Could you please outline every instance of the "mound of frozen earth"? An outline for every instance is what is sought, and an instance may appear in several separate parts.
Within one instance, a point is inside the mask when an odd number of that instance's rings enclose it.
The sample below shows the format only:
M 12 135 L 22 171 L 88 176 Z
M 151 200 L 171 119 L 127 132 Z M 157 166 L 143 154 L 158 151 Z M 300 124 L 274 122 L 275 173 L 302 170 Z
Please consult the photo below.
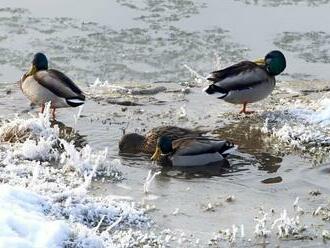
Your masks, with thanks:
M 330 138 L 329 134 L 330 128 L 330 99 L 326 98 L 318 101 L 310 102 L 309 104 L 298 102 L 289 105 L 285 103 L 283 105 L 279 105 L 274 111 L 264 113 L 262 117 L 265 119 L 262 129 L 263 133 L 268 133 L 286 143 L 294 147 L 302 149 L 314 149 L 317 147 L 326 147 L 330 145 Z
M 76 148 L 73 143 L 59 137 L 58 127 L 51 127 L 48 114 L 36 116 L 27 119 L 17 118 L 3 122 L 0 128 L 0 160 L 0 228 L 0 247 L 125 247 L 149 245 L 161 246 L 164 240 L 161 236 L 154 234 L 150 228 L 152 224 L 151 220 L 146 216 L 143 209 L 133 202 L 125 201 L 118 201 L 106 197 L 98 198 L 87 195 L 92 180 L 97 180 L 104 176 L 110 180 L 121 180 L 121 176 L 115 166 L 121 162 L 110 160 L 107 156 L 107 149 L 100 151 L 95 151 L 88 145 L 80 149 Z

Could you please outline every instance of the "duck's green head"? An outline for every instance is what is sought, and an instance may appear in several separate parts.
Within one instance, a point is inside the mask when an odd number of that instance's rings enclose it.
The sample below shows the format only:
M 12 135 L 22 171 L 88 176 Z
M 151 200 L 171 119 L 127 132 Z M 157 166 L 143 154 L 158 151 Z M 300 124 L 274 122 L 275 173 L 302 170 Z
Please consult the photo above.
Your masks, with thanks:
M 286 61 L 285 57 L 282 52 L 278 51 L 279 50 L 275 50 L 270 52 L 265 56 L 265 58 L 264 59 L 260 59 L 254 62 L 258 63 L 257 64 L 265 66 L 266 69 L 269 74 L 273 76 L 279 75 L 282 71 L 283 72 L 286 67 Z
M 42 53 L 36 53 L 32 61 L 32 65 L 30 70 L 27 74 L 28 76 L 33 75 L 38 71 L 43 70 L 47 70 L 48 68 L 48 61 L 46 56 Z
M 151 156 L 151 160 L 160 160 L 160 155 L 163 154 L 167 154 L 172 152 L 173 151 L 172 142 L 171 138 L 167 136 L 160 136 L 157 141 L 156 150 L 152 157 Z

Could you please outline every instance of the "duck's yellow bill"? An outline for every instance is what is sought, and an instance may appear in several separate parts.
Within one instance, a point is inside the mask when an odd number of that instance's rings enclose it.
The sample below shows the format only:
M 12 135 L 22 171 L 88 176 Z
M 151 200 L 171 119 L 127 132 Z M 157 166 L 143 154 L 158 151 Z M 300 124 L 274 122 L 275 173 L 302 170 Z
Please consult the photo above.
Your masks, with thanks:
M 265 65 L 265 59 L 264 58 L 260 58 L 254 61 L 254 63 L 256 63 L 258 65 Z
M 30 69 L 26 75 L 26 76 L 30 76 L 35 74 L 37 71 L 37 70 L 36 66 L 32 65 Z
M 160 151 L 159 147 L 156 147 L 156 150 L 151 158 L 151 160 L 156 161 L 160 160 L 161 153 L 161 149 Z

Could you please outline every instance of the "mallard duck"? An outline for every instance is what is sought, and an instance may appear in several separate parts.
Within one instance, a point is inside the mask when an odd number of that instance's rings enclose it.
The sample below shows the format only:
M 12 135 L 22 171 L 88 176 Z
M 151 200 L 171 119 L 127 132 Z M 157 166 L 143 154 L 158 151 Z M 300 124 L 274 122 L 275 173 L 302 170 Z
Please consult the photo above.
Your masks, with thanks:
M 74 107 L 84 104 L 85 98 L 83 93 L 74 82 L 61 72 L 53 69 L 48 69 L 48 61 L 46 56 L 42 53 L 38 53 L 34 55 L 31 68 L 27 73 L 25 73 L 21 79 L 20 84 L 21 89 L 25 95 L 29 98 L 31 102 L 37 105 L 41 106 L 41 112 L 44 112 L 45 103 L 51 102 L 52 115 L 55 120 L 55 112 L 57 108 Z
M 193 130 L 172 126 L 164 126 L 160 127 L 154 128 L 147 132 L 144 136 L 136 133 L 131 133 L 124 135 L 121 139 L 119 143 L 119 153 L 137 153 L 154 154 L 158 138 L 164 135 L 169 137 L 174 140 L 185 137 L 196 137 L 200 136 L 205 132 L 197 130 Z
M 169 136 L 161 136 L 157 141 L 156 150 L 151 159 L 152 160 L 159 161 L 163 164 L 169 164 L 173 166 L 203 166 L 218 163 L 224 160 L 225 157 L 234 150 L 234 146 L 231 142 L 224 140 L 214 139 L 203 137 L 196 137 L 192 138 L 190 137 L 178 139 L 173 141 Z
M 246 108 L 247 104 L 262 100 L 268 96 L 273 90 L 275 86 L 275 76 L 283 72 L 286 67 L 286 60 L 282 52 L 276 50 L 270 52 L 262 59 L 257 60 L 253 62 L 249 61 L 243 61 L 221 70 L 212 72 L 207 79 L 214 82 L 205 89 L 206 94 L 213 94 L 217 93 L 219 96 L 218 98 L 234 104 L 243 104 L 243 107 L 240 113 L 250 114 L 254 111 L 247 111 Z

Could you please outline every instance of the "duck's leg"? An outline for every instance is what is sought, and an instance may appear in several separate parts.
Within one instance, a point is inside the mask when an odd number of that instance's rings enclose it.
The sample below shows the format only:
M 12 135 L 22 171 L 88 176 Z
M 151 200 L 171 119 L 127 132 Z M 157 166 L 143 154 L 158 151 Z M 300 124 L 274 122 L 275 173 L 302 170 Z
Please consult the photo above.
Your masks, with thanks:
M 43 113 L 45 108 L 45 104 L 42 104 L 40 113 Z
M 244 101 L 243 106 L 242 110 L 238 113 L 243 114 L 241 113 L 247 114 L 251 114 L 255 112 L 256 111 L 248 111 L 246 110 L 247 104 L 247 102 L 245 102 Z
M 56 109 L 56 108 L 54 108 L 56 107 L 52 108 L 52 117 L 54 121 L 56 117 L 55 113 Z

